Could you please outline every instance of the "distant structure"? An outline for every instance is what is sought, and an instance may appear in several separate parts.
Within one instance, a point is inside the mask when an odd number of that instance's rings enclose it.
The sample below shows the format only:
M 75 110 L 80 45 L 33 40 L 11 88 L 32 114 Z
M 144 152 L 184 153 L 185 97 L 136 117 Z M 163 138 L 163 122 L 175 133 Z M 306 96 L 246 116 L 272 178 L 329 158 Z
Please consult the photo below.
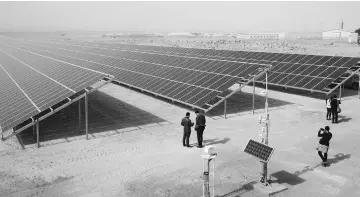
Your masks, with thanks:
M 322 39 L 349 39 L 349 38 L 351 35 L 352 31 L 348 31 L 344 30 L 344 22 L 342 21 L 340 25 L 340 29 L 335 29 L 322 32 Z
M 193 34 L 188 32 L 174 32 L 172 33 L 168 33 L 167 36 L 170 37 L 192 37 L 197 36 Z
M 322 32 L 322 38 L 325 39 L 348 39 L 351 34 L 351 31 L 347 31 L 340 29 L 333 29 L 335 30 L 331 30 Z
M 273 40 L 285 39 L 285 33 L 248 33 L 244 34 L 237 34 L 236 37 L 238 39 L 275 39 Z

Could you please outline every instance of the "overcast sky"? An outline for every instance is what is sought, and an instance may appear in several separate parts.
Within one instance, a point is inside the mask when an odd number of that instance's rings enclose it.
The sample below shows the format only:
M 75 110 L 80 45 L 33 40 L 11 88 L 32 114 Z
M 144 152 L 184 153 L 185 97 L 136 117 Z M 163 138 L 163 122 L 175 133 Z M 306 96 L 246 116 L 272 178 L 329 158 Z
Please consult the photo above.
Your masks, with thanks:
M 359 12 L 360 2 L 261 2 L 206 2 L 201 2 L 0 2 L 0 29 L 43 31 L 91 30 L 96 31 L 214 31 L 271 32 L 285 31 L 289 32 L 320 31 L 339 28 L 340 21 L 344 19 L 344 28 L 350 30 L 360 28 Z

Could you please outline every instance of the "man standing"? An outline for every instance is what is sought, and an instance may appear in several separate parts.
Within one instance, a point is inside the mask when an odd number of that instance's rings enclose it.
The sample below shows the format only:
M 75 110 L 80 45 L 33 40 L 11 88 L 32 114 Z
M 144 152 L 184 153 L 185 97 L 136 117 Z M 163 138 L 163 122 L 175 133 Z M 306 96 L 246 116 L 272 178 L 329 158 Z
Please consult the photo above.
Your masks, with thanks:
M 202 147 L 203 138 L 203 134 L 206 124 L 206 120 L 204 115 L 199 112 L 199 110 L 196 110 L 195 112 L 196 116 L 196 120 L 195 129 L 197 132 L 198 148 L 202 148 L 203 146 Z
M 341 104 L 340 100 L 338 100 L 336 95 L 334 95 L 332 100 L 331 103 L 332 119 L 332 123 L 338 123 L 338 116 L 339 110 L 338 112 L 339 104 Z
M 326 126 L 325 129 L 321 128 L 320 129 L 318 132 L 318 137 L 321 137 L 320 141 L 319 139 L 319 144 L 317 149 L 318 151 L 318 153 L 323 162 L 322 165 L 325 166 L 326 166 L 327 158 L 327 154 L 329 147 L 329 143 L 332 137 L 332 132 L 331 134 L 329 126 Z M 324 153 L 324 156 L 321 154 Z
M 183 139 L 183 144 L 184 148 L 185 146 L 188 147 L 192 147 L 189 144 L 189 140 L 191 132 L 191 128 L 194 124 L 189 118 L 191 113 L 187 112 L 185 117 L 182 119 L 181 124 L 184 128 Z M 186 141 L 186 145 L 185 143 Z

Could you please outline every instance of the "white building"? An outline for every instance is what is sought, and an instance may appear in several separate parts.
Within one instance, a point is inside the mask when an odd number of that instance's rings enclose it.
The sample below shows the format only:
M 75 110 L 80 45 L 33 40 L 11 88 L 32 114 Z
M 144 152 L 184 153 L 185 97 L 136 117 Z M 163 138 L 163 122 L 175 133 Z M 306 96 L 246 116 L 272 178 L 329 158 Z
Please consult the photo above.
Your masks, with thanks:
M 352 33 L 349 35 L 348 42 L 351 43 L 358 43 L 358 33 Z
M 195 36 L 194 34 L 186 32 L 171 32 L 173 33 L 168 33 L 167 36 L 172 37 L 191 37 Z
M 239 39 L 273 39 L 277 40 L 281 39 L 285 39 L 285 33 L 247 33 L 245 34 L 237 34 L 236 38 Z
M 333 30 L 322 32 L 322 38 L 325 39 L 348 39 L 351 34 L 351 31 L 347 31 L 340 29 L 337 29 Z

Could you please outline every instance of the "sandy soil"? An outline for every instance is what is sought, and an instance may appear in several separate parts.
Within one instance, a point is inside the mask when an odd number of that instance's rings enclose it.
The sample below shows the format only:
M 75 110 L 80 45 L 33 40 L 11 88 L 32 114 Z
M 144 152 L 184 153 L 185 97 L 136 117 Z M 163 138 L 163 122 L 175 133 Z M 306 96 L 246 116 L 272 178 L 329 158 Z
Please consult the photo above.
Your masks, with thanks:
M 113 39 L 107 38 L 98 38 L 97 41 L 102 41 L 119 43 L 140 44 L 160 46 L 183 47 L 197 48 L 229 50 L 258 51 L 270 52 L 291 53 L 304 54 L 327 55 L 353 56 L 360 57 L 360 45 L 353 43 L 348 43 L 347 40 L 322 40 L 321 38 L 303 39 L 268 40 L 242 40 L 230 38 L 140 38 L 136 39 L 114 38 Z M 94 38 L 85 39 L 91 42 Z M 68 38 L 71 39 L 76 40 L 79 38 Z
M 84 140 L 84 134 L 61 141 L 41 141 L 42 147 L 38 149 L 32 144 L 26 145 L 26 150 L 19 150 L 16 138 L 0 144 L 0 196 L 17 197 L 39 196 L 50 197 L 100 197 L 127 196 L 132 197 L 157 196 L 200 196 L 202 187 L 200 177 L 202 168 L 201 149 L 195 148 L 184 148 L 181 143 L 182 129 L 178 123 L 188 109 L 111 84 L 100 89 L 101 94 L 109 95 L 120 103 L 99 100 L 96 96 L 89 103 L 95 109 L 90 113 L 90 117 L 98 117 L 101 113 L 111 126 L 103 129 L 101 124 L 93 124 L 90 128 L 90 140 Z M 360 106 L 357 96 L 349 96 L 344 98 L 339 124 L 333 125 L 325 120 L 324 101 L 306 97 L 270 91 L 271 125 L 269 142 L 276 150 L 269 164 L 269 174 L 283 182 L 289 189 L 276 195 L 297 197 L 304 196 L 317 196 L 321 197 L 336 196 L 356 197 L 360 195 L 360 180 L 359 155 L 357 143 L 359 136 Z M 264 97 L 256 96 L 256 115 L 251 114 L 251 102 L 241 102 L 244 97 L 250 97 L 251 88 L 245 88 L 242 93 L 237 94 L 227 108 L 233 109 L 226 120 L 222 117 L 223 106 L 219 106 L 208 119 L 208 124 L 204 137 L 205 144 L 215 145 L 219 153 L 216 163 L 216 194 L 224 197 L 240 196 L 245 197 L 264 195 L 253 188 L 253 183 L 257 181 L 260 168 L 257 159 L 244 153 L 243 149 L 249 138 L 258 140 L 261 126 L 257 123 L 258 115 L 263 113 Z M 319 164 L 320 160 L 315 149 L 317 142 L 317 129 L 329 124 L 334 135 L 329 153 L 330 167 L 313 167 Z M 138 122 L 138 126 L 119 124 L 125 121 L 136 122 L 140 110 L 145 111 L 141 118 L 152 119 L 151 123 Z M 48 119 L 58 129 L 57 133 L 72 127 L 75 133 L 78 120 L 72 122 L 76 125 L 64 126 L 61 122 Z M 191 143 L 196 143 L 196 133 L 191 134 Z M 114 111 L 126 111 L 122 114 L 114 117 Z M 259 87 L 256 92 L 262 92 Z M 76 113 L 77 106 L 73 109 Z M 42 140 L 47 140 L 46 135 Z

